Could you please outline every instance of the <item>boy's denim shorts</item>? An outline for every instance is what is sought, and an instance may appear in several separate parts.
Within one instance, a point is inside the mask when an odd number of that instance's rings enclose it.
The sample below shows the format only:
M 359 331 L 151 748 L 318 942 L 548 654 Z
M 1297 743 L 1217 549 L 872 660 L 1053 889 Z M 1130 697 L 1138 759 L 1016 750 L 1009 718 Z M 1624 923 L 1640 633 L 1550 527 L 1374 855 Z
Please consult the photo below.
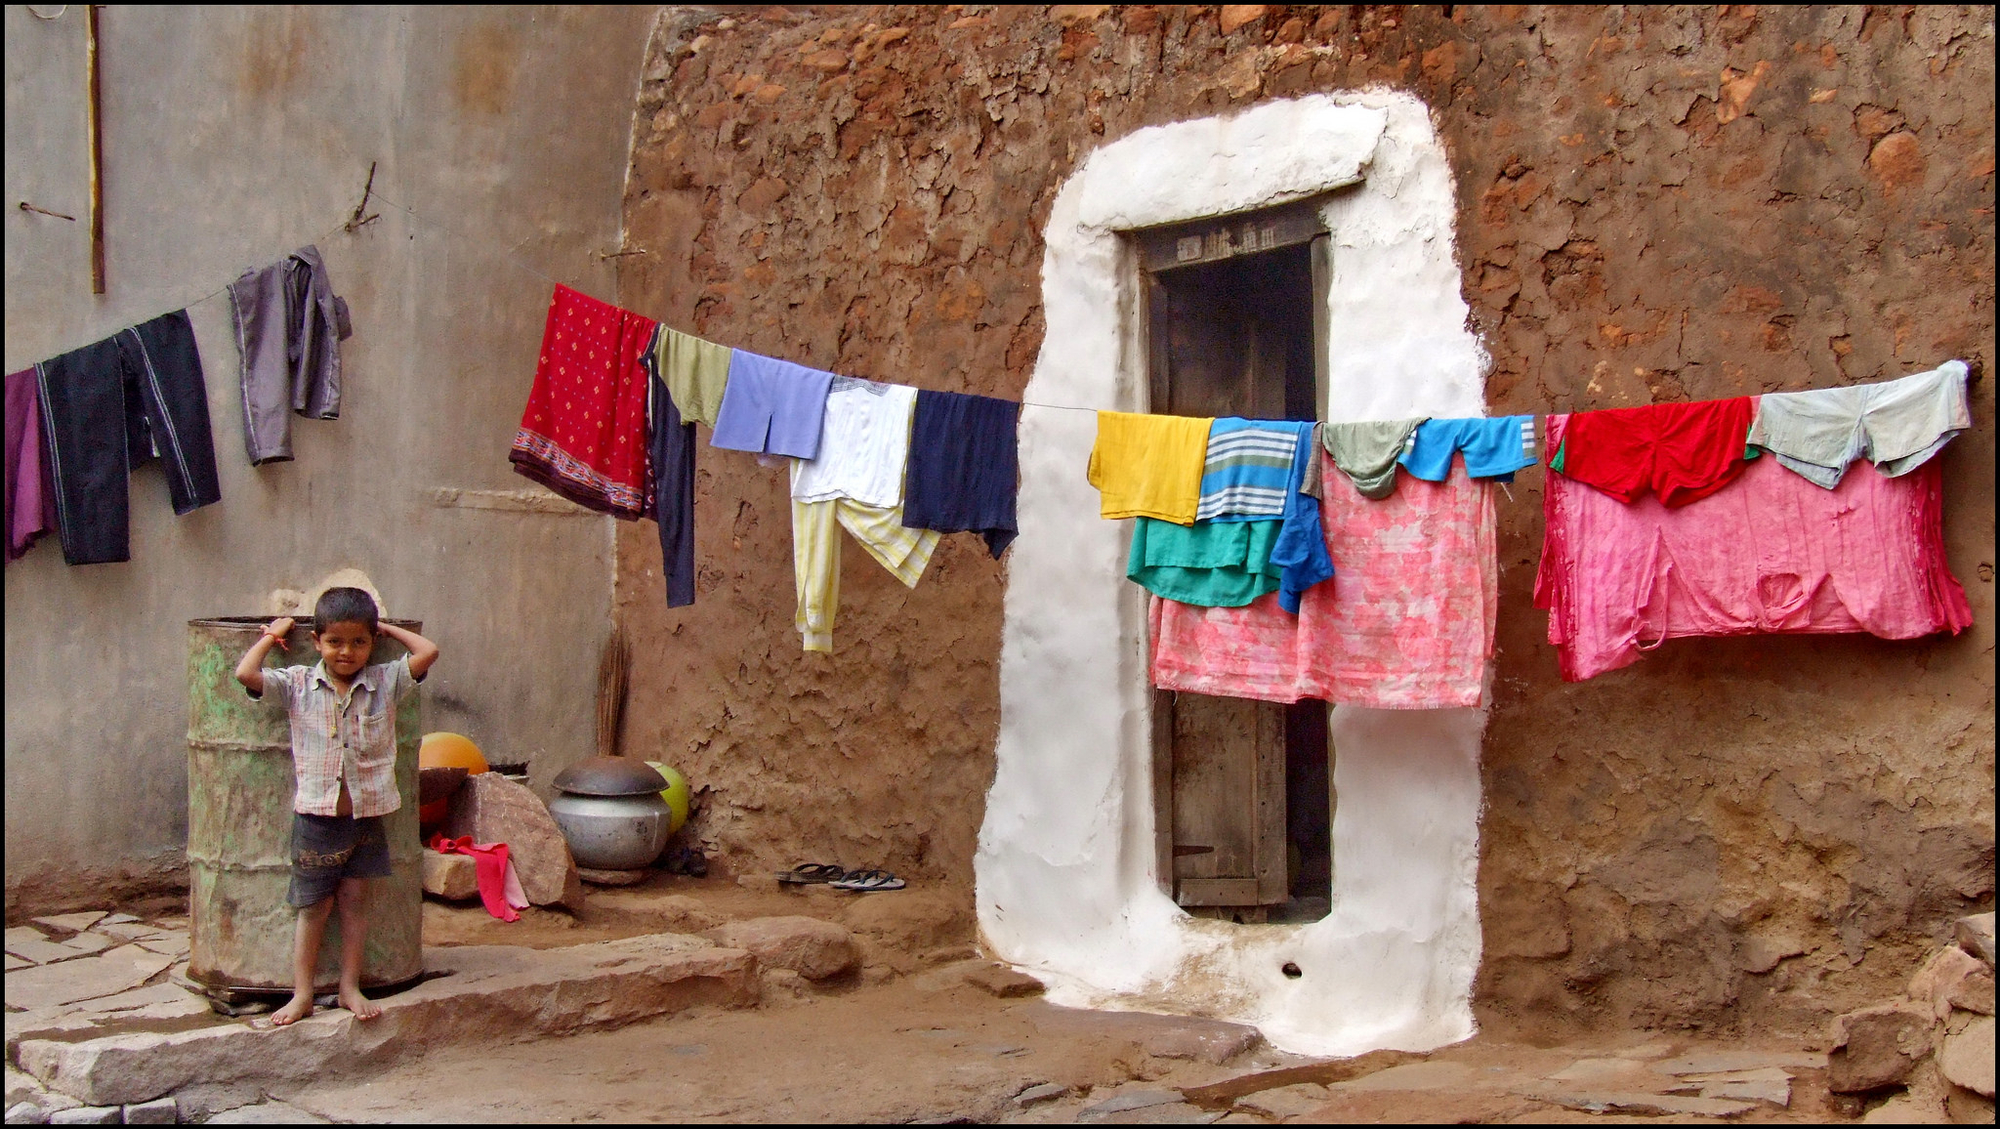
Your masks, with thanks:
M 291 851 L 291 878 L 287 901 L 290 905 L 301 908 L 312 906 L 334 894 L 342 878 L 379 878 L 391 875 L 391 866 L 382 817 L 324 816 L 295 812 Z

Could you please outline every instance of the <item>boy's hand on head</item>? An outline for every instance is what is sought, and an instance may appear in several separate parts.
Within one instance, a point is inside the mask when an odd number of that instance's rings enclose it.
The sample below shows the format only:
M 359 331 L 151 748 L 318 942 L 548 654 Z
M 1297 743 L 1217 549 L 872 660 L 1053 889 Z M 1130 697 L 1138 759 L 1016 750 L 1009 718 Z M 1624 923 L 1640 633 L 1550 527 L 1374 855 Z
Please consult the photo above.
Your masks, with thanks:
M 271 622 L 265 629 L 265 634 L 273 639 L 277 647 L 282 650 L 289 650 L 284 639 L 295 624 L 295 619 L 291 617 L 280 617 Z

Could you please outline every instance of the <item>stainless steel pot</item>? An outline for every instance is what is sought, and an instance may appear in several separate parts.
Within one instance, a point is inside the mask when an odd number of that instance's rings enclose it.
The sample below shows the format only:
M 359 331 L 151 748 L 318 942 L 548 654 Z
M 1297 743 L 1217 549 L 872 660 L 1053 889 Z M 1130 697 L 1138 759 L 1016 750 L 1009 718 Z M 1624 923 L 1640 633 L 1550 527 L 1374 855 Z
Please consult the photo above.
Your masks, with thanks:
M 647 867 L 659 856 L 670 836 L 673 815 L 665 800 L 656 792 L 618 796 L 595 796 L 561 792 L 546 805 L 566 840 L 577 865 L 591 869 L 628 870 Z

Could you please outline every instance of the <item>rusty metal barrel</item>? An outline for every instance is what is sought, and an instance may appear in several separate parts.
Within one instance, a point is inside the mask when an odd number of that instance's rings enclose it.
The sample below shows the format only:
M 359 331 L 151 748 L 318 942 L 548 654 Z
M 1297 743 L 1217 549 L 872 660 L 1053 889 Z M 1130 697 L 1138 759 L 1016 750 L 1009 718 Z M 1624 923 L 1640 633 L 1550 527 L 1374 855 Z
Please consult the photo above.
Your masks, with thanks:
M 287 903 L 295 780 L 286 710 L 271 701 L 251 699 L 234 677 L 234 668 L 270 620 L 263 617 L 222 617 L 189 621 L 189 762 L 190 978 L 224 999 L 291 991 L 296 910 Z M 370 989 L 414 982 L 421 974 L 421 863 L 416 789 L 420 730 L 418 694 L 406 696 L 396 714 L 396 782 L 402 805 L 384 819 L 392 865 L 392 876 L 371 882 L 362 984 Z M 281 650 L 272 647 L 266 668 L 318 662 L 310 639 L 311 617 L 300 617 Z M 341 915 L 333 913 L 322 942 L 316 978 L 317 991 L 330 992 L 337 988 Z M 391 662 L 408 652 L 391 637 L 380 635 L 369 662 Z M 389 619 L 396 626 L 420 632 L 420 621 Z

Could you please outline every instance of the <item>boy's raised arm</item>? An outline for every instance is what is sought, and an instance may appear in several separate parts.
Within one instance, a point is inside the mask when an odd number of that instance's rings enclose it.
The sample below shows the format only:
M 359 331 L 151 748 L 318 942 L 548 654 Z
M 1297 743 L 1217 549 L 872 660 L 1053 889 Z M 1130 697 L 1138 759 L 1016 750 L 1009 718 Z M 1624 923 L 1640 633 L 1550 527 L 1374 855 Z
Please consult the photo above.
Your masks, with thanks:
M 235 677 L 251 694 L 261 696 L 264 690 L 263 661 L 274 644 L 284 650 L 283 638 L 292 628 L 295 620 L 291 617 L 279 617 L 266 627 L 263 634 L 244 654 L 235 671 Z
M 378 625 L 380 631 L 400 643 L 409 651 L 408 662 L 410 673 L 413 679 L 421 680 L 440 653 L 440 649 L 435 643 L 416 633 L 382 621 Z

